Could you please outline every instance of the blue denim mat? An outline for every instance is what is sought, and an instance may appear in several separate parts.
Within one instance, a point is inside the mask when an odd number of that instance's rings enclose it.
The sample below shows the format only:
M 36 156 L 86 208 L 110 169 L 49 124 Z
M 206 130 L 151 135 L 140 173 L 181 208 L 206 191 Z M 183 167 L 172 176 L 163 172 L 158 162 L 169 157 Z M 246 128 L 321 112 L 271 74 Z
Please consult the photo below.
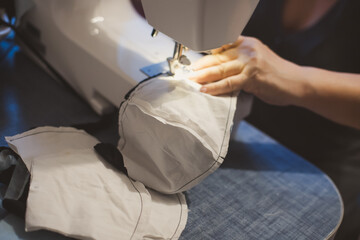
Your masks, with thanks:
M 342 202 L 337 190 L 328 177 L 315 167 L 298 156 L 286 149 L 245 122 L 242 122 L 236 136 L 237 141 L 232 141 L 230 146 L 229 153 L 222 167 L 196 187 L 187 192 L 190 209 L 188 223 L 181 239 L 275 239 L 279 240 L 298 239 L 326 239 L 332 236 L 333 231 L 337 229 L 342 217 Z

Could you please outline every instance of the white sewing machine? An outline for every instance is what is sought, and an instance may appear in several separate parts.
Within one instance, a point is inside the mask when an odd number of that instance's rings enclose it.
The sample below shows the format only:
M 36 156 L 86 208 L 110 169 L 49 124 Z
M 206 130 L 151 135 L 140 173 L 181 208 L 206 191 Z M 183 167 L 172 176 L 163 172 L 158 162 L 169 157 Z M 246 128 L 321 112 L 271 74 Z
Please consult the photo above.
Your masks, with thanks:
M 120 104 L 128 90 L 146 77 L 167 68 L 166 59 L 173 55 L 173 61 L 182 60 L 182 44 L 191 49 L 198 51 L 213 49 L 236 40 L 252 14 L 259 0 L 142 0 L 146 17 L 150 24 L 136 12 L 130 0 L 17 0 L 18 13 L 24 13 L 20 23 L 22 33 L 34 47 L 74 89 L 82 95 L 99 114 L 103 114 Z M 186 54 L 191 61 L 201 56 L 197 53 L 189 50 Z M 153 27 L 160 32 L 155 39 L 151 35 Z M 172 38 L 179 42 L 174 52 L 174 42 Z M 169 60 L 170 66 L 174 63 Z

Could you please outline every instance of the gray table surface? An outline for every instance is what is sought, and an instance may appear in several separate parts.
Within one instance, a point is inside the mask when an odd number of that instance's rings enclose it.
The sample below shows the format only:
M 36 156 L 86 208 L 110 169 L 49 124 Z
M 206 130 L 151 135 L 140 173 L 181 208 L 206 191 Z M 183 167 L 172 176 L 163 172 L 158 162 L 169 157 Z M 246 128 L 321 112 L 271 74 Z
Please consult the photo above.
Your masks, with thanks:
M 342 202 L 337 190 L 329 178 L 314 166 L 282 146 L 244 121 L 234 132 L 228 155 L 221 168 L 197 186 L 186 193 L 190 211 L 187 225 L 181 239 L 324 239 L 332 237 L 341 222 L 343 210 Z M 68 126 L 96 121 L 100 119 L 82 99 L 54 80 L 27 57 L 23 53 L 11 38 L 0 42 L 0 146 L 6 146 L 3 136 L 13 135 L 27 130 L 32 127 L 48 125 L 55 126 Z M 44 231 L 29 233 L 24 232 L 24 221 L 0 208 L 0 239 L 67 239 L 59 235 Z M 116 143 L 118 137 L 116 121 L 111 121 L 104 127 L 92 133 L 102 141 Z M 0 195 L 4 194 L 5 187 L 0 185 Z

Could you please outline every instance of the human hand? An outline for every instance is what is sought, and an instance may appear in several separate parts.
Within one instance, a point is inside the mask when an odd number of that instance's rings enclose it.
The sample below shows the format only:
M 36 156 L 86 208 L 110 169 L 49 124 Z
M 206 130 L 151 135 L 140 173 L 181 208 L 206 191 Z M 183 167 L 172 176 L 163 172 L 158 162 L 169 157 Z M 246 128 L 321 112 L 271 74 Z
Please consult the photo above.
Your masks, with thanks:
M 192 65 L 194 72 L 190 79 L 203 85 L 200 91 L 214 95 L 219 95 L 235 91 L 242 90 L 255 95 L 261 99 L 271 104 L 282 105 L 294 104 L 294 102 L 301 94 L 303 89 L 301 82 L 297 81 L 295 75 L 300 72 L 296 70 L 298 66 L 283 59 L 277 55 L 261 42 L 254 38 L 240 36 L 235 43 L 223 46 L 219 49 L 214 50 L 212 55 L 205 56 Z

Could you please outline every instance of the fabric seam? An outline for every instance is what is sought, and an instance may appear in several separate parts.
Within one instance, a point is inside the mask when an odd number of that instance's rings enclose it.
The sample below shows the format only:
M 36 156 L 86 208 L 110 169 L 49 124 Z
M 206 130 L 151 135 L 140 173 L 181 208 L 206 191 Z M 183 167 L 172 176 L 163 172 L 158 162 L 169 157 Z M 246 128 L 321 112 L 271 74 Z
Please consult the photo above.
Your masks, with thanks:
M 9 139 L 10 143 L 11 142 L 19 140 L 27 137 L 36 135 L 44 133 L 77 133 L 81 134 L 88 135 L 87 133 L 79 131 L 58 131 L 52 130 L 49 130 L 45 131 L 32 133 L 24 136 L 17 137 L 19 138 Z
M 129 103 L 128 101 L 130 100 L 128 100 L 127 99 L 126 104 L 127 105 L 123 106 L 123 111 L 121 112 L 121 116 L 119 116 L 121 119 L 120 118 L 121 122 L 121 128 L 122 136 L 119 137 L 123 139 L 123 144 L 122 149 L 119 150 L 121 150 L 125 147 L 126 143 L 126 138 L 124 132 L 124 126 L 123 122 L 125 121 L 123 121 L 125 114 L 126 108 L 128 107 Z
M 177 192 L 186 186 L 202 176 L 206 173 L 210 171 L 214 166 L 217 162 L 218 163 L 219 158 L 225 158 L 221 156 L 221 150 L 223 149 L 223 145 L 225 140 L 226 133 L 228 128 L 229 121 L 231 109 L 233 104 L 233 92 L 231 95 L 230 105 L 228 111 L 226 126 L 225 131 L 223 137 L 223 139 L 219 153 L 219 154 L 216 160 L 214 160 L 214 163 L 205 171 L 196 177 L 185 184 L 177 190 L 175 191 Z
M 140 197 L 141 204 L 141 208 L 140 212 L 136 225 L 130 238 L 130 240 L 134 237 L 132 236 L 134 236 L 139 224 L 143 211 L 143 200 L 140 192 L 136 187 L 130 178 L 128 177 L 129 180 L 134 188 L 138 193 Z
M 182 219 L 183 209 L 183 205 L 178 195 L 179 194 L 176 194 L 178 201 L 180 204 L 181 208 L 179 221 L 174 233 L 171 237 L 170 239 L 173 239 L 176 234 L 178 230 Z

